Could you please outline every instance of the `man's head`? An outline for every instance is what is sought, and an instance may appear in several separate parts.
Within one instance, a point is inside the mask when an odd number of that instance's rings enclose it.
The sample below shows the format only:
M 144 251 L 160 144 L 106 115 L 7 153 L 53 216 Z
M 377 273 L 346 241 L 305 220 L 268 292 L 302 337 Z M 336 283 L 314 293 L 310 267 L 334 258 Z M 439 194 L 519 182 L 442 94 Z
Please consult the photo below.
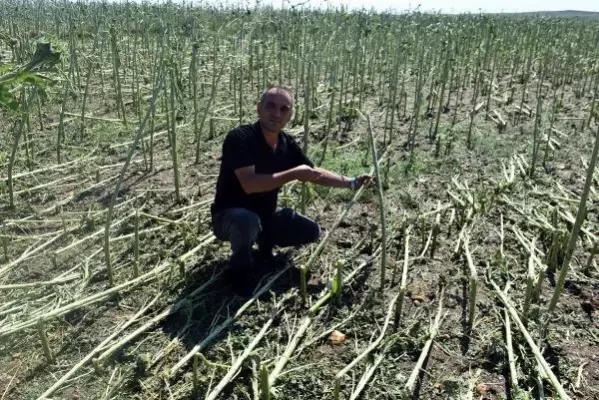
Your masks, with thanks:
M 273 86 L 264 91 L 257 106 L 258 116 L 264 130 L 268 132 L 280 132 L 290 119 L 292 115 L 293 107 L 293 99 L 289 90 L 281 86 Z

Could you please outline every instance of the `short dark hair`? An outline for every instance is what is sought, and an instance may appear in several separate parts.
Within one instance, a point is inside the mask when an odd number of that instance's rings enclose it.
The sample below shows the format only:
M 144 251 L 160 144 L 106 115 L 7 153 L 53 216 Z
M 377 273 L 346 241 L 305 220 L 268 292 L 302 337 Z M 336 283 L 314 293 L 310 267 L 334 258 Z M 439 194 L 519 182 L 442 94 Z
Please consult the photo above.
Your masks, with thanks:
M 291 90 L 289 87 L 282 85 L 274 84 L 270 84 L 262 93 L 259 100 L 260 104 L 263 104 L 267 94 L 274 89 L 277 91 L 283 91 L 288 93 L 291 99 L 292 107 L 294 102 L 293 95 Z

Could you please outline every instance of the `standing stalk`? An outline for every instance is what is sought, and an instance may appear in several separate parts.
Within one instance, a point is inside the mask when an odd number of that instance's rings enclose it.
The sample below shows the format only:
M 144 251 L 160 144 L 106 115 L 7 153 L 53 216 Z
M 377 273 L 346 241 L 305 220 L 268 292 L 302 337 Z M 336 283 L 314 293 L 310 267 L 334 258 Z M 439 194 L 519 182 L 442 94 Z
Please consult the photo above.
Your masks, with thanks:
M 14 139 L 9 160 L 8 171 L 8 179 L 7 179 L 9 194 L 9 209 L 13 210 L 15 208 L 14 201 L 13 173 L 14 166 L 19 143 L 23 130 L 23 122 L 22 120 L 13 124 L 14 130 Z
M 563 261 L 562 266 L 554 292 L 547 310 L 547 315 L 549 316 L 554 310 L 564 287 L 566 277 L 569 271 L 571 258 L 578 238 L 579 231 L 586 214 L 586 203 L 591 185 L 593 181 L 593 177 L 599 151 L 599 128 L 595 133 L 595 142 L 588 168 L 584 188 L 581 196 L 576 219 L 573 227 Z M 549 322 L 549 318 L 547 318 L 546 324 Z
M 211 93 L 205 108 L 200 125 L 196 133 L 196 149 L 195 160 L 194 162 L 196 165 L 200 163 L 201 139 L 201 132 L 205 123 L 206 119 L 210 112 L 210 109 L 214 100 L 218 83 L 222 74 L 225 64 L 224 59 L 221 63 L 220 69 L 217 70 L 217 42 L 215 36 L 213 67 L 212 82 Z
M 111 286 L 114 284 L 114 280 L 110 255 L 110 229 L 112 218 L 112 214 L 116 200 L 118 194 L 126 171 L 131 161 L 134 152 L 143 133 L 146 124 L 155 106 L 156 100 L 163 84 L 165 71 L 161 71 L 161 74 L 157 74 L 159 79 L 155 86 L 151 101 L 150 108 L 141 124 L 133 142 L 130 146 L 127 158 L 119 176 L 119 178 L 115 188 L 112 194 L 107 214 L 104 235 L 104 249 L 106 266 L 109 282 Z
M 197 82 L 197 63 L 199 44 L 194 42 L 192 46 L 192 57 L 190 69 L 190 80 L 192 89 L 193 105 L 194 114 L 193 118 L 194 136 L 196 141 L 199 141 L 198 117 L 199 115 L 198 103 Z
M 370 137 L 370 145 L 372 149 L 373 160 L 376 179 L 377 193 L 379 201 L 379 205 L 381 225 L 382 254 L 381 259 L 380 286 L 380 290 L 382 295 L 385 284 L 385 277 L 387 262 L 386 256 L 387 252 L 387 247 L 386 222 L 384 200 L 381 177 L 379 170 L 379 163 L 376 145 L 369 115 L 367 117 L 369 139 Z
M 85 131 L 85 113 L 87 100 L 89 91 L 89 87 L 91 79 L 93 68 L 95 63 L 91 57 L 88 61 L 88 67 L 86 75 L 85 86 L 82 102 L 81 113 L 81 125 L 79 137 L 82 142 L 84 137 Z M 92 55 L 96 53 L 98 43 L 100 24 L 98 23 L 97 25 L 92 48 Z M 66 100 L 66 98 L 63 98 L 63 105 Z
M 313 65 L 309 62 L 307 75 L 309 76 L 304 80 L 304 108 L 305 106 L 304 115 L 304 122 L 303 145 L 303 150 L 305 154 L 308 154 L 309 128 L 310 115 L 311 103 L 311 86 L 309 77 L 312 71 Z M 305 181 L 302 185 L 301 208 L 303 214 L 307 213 L 306 212 L 307 194 L 307 187 Z
M 452 54 L 449 54 L 449 49 L 451 49 L 451 44 L 447 42 L 444 46 L 445 60 L 442 77 L 442 84 L 436 116 L 436 120 L 435 122 L 434 129 L 430 138 L 431 142 L 435 140 L 437 136 L 440 119 L 441 114 L 444 106 L 445 94 L 449 72 L 449 68 Z
M 114 83 L 116 92 L 117 100 L 117 107 L 119 115 L 122 119 L 125 126 L 127 126 L 127 122 L 122 95 L 121 82 L 119 71 L 120 67 L 120 59 L 118 53 L 117 41 L 116 36 L 116 31 L 113 25 L 110 29 L 113 64 Z
M 175 95 L 175 81 L 174 72 L 172 68 L 170 70 L 170 106 L 171 116 L 170 120 L 171 128 L 171 150 L 172 156 L 174 177 L 175 193 L 176 202 L 179 203 L 181 199 L 180 192 L 179 167 L 178 169 L 178 152 L 176 136 L 176 118 Z

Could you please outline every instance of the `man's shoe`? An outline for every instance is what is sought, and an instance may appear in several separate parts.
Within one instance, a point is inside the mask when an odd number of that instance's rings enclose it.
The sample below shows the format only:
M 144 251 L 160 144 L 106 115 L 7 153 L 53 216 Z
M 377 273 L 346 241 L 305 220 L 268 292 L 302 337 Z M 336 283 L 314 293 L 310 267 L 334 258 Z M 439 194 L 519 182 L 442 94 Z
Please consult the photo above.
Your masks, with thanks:
M 226 280 L 230 283 L 235 293 L 243 297 L 251 297 L 252 293 L 255 288 L 258 281 L 257 281 L 250 251 L 244 251 L 236 254 L 232 255 L 229 263 L 229 267 L 226 272 L 225 276 Z

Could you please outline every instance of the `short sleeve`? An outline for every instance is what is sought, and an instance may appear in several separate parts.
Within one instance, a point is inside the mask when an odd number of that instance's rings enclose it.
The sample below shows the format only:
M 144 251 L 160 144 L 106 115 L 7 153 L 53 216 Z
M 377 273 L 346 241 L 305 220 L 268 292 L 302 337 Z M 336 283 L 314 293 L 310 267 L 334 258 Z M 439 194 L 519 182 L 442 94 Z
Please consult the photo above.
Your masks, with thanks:
M 244 135 L 237 131 L 232 131 L 227 136 L 223 144 L 222 153 L 222 159 L 223 165 L 232 170 L 253 165 L 255 162 L 253 158 L 252 153 L 247 147 L 249 143 Z
M 287 137 L 288 141 L 288 146 L 289 158 L 291 162 L 291 168 L 301 165 L 307 165 L 311 167 L 315 166 L 314 164 L 308 157 L 301 148 L 297 142 L 294 138 L 288 135 Z

